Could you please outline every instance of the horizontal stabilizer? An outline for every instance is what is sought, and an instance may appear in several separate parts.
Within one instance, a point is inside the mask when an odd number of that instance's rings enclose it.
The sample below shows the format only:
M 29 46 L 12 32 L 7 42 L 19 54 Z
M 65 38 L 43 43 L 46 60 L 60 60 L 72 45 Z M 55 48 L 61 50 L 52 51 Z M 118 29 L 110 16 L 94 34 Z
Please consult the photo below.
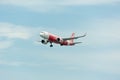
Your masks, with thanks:
M 83 42 L 75 42 L 72 44 L 76 45 L 74 44 L 79 44 Z

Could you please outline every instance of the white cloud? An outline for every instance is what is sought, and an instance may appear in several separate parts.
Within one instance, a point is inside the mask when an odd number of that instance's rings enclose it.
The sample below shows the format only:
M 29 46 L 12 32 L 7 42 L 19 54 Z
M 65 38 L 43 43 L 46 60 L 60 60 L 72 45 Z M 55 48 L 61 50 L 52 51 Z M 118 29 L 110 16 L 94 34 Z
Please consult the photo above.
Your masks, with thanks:
M 23 64 L 20 62 L 10 62 L 4 61 L 0 61 L 0 65 L 4 65 L 13 66 L 18 66 Z
M 119 2 L 119 0 L 99 0 L 101 1 L 97 0 L 83 0 L 85 1 L 81 0 L 63 0 L 59 1 L 55 0 L 1 0 L 0 3 L 3 4 L 11 4 L 16 5 L 20 6 L 18 5 L 29 6 L 33 6 L 37 5 L 42 6 L 40 5 L 44 6 L 42 5 L 49 5 L 47 6 L 54 5 L 80 5 L 89 4 L 87 5 L 92 4 L 106 4 Z
M 25 39 L 29 39 L 30 38 L 32 33 L 30 35 L 30 32 L 28 28 L 25 27 L 27 26 L 22 26 L 16 25 L 9 23 L 0 23 L 0 36 L 3 36 L 9 38 L 14 38 Z
M 24 7 L 28 9 L 30 9 L 40 11 L 44 11 L 55 10 L 53 9 L 57 10 L 59 7 L 59 10 L 64 7 L 69 6 L 73 5 L 71 6 L 80 5 L 89 5 L 104 4 L 114 4 L 120 1 L 118 0 L 62 0 L 58 1 L 54 0 L 0 0 L 0 4 L 10 5 Z
M 3 49 L 8 48 L 12 46 L 14 42 L 13 40 L 18 39 L 26 40 L 30 39 L 33 35 L 33 33 L 31 27 L 30 29 L 25 26 L 13 25 L 15 24 L 7 23 L 0 23 L 0 49 Z
M 9 41 L 7 40 L 5 41 L 0 41 L 0 49 L 4 49 L 8 48 L 13 45 L 12 42 L 13 41 Z
M 25 62 L 13 61 L 8 61 L 0 60 L 0 65 L 9 66 L 19 67 L 22 66 L 27 66 L 38 67 L 42 65 L 38 64 Z
M 120 0 L 64 0 L 63 3 L 63 4 L 68 5 L 90 5 L 103 4 L 112 4 L 118 2 Z
M 41 66 L 38 62 L 38 64 L 36 63 L 24 62 L 14 61 L 10 61 L 0 60 L 0 65 L 11 66 L 17 67 L 26 66 L 38 67 Z

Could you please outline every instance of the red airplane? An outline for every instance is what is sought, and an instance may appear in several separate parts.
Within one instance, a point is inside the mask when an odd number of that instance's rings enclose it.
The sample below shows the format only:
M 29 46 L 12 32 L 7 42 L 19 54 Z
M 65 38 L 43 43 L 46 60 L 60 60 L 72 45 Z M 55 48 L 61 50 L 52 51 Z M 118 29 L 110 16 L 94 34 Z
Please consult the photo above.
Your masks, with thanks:
M 58 36 L 45 31 L 42 31 L 40 34 L 40 36 L 44 39 L 38 42 L 41 42 L 43 44 L 48 44 L 46 43 L 50 42 L 50 47 L 53 47 L 52 43 L 60 44 L 62 46 L 73 46 L 73 45 L 81 43 L 82 42 L 74 42 L 74 39 L 78 39 L 79 38 L 87 36 L 86 35 L 85 33 L 83 36 L 73 37 L 75 36 L 75 32 L 74 34 L 73 32 L 70 38 L 62 38 Z

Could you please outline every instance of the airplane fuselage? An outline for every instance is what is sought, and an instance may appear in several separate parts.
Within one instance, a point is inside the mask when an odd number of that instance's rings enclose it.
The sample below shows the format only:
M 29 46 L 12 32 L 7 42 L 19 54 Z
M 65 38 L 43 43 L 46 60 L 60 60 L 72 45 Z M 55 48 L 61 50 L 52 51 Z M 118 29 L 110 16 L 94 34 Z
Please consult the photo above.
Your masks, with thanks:
M 42 32 L 41 31 L 40 36 L 46 40 L 51 43 L 56 43 L 62 45 L 67 45 L 65 46 L 70 45 L 70 46 L 74 45 L 71 41 L 67 40 L 64 40 L 60 37 L 56 35 L 46 32 Z M 44 42 L 44 41 L 43 40 L 43 42 Z

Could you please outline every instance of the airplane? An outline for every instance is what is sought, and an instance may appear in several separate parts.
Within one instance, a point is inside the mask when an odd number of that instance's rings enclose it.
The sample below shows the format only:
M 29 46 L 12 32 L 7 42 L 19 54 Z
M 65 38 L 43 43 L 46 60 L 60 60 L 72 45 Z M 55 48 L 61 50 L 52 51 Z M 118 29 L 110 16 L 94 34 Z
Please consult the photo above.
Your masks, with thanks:
M 67 38 L 62 38 L 58 36 L 48 32 L 44 31 L 40 32 L 40 37 L 44 38 L 40 41 L 37 42 L 41 42 L 43 44 L 47 44 L 49 42 L 50 43 L 50 47 L 53 47 L 53 44 L 52 43 L 60 44 L 62 46 L 72 46 L 76 44 L 83 43 L 81 42 L 74 42 L 74 39 L 76 39 L 81 38 L 86 36 L 86 32 L 84 35 L 80 36 L 74 37 L 75 35 L 75 33 L 72 33 L 71 37 Z

